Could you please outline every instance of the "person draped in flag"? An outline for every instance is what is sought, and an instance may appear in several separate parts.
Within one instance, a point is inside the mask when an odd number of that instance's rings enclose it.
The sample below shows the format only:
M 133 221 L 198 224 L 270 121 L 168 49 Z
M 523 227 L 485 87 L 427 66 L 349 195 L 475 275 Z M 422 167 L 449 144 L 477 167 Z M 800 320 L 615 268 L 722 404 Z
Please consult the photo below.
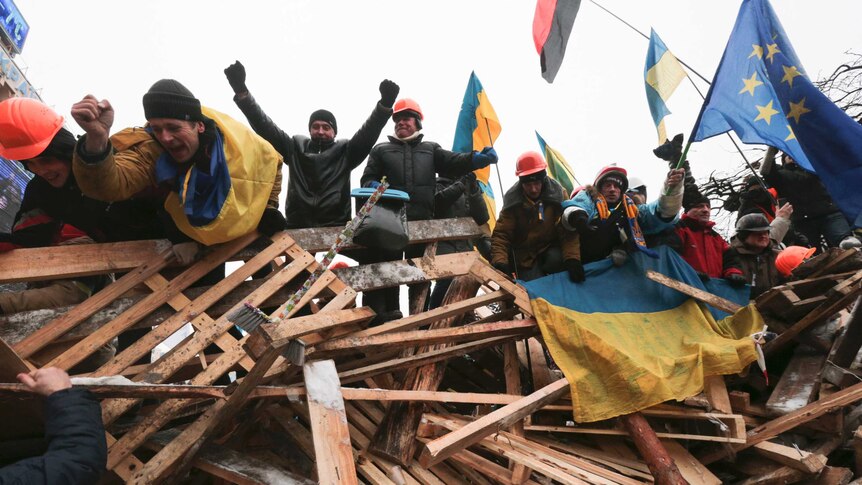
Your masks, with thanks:
M 509 277 L 514 273 L 519 280 L 528 281 L 565 270 L 573 282 L 582 282 L 585 278 L 581 259 L 578 235 L 561 229 L 559 222 L 562 212 L 562 204 L 567 195 L 560 184 L 547 176 L 547 165 L 542 155 L 530 150 L 519 157 L 516 164 L 516 174 L 520 179 L 506 193 L 503 200 L 504 204 L 492 236 L 491 262 L 494 267 Z
M 570 200 L 563 202 L 563 227 L 580 234 L 581 260 L 584 264 L 610 257 L 616 265 L 624 265 L 629 251 L 638 250 L 654 255 L 647 247 L 644 237 L 671 229 L 677 220 L 683 197 L 683 181 L 685 173 L 684 169 L 674 169 L 668 173 L 661 196 L 650 203 L 638 205 L 626 194 L 629 186 L 627 171 L 621 167 L 610 165 L 600 170 L 593 184 L 580 191 Z

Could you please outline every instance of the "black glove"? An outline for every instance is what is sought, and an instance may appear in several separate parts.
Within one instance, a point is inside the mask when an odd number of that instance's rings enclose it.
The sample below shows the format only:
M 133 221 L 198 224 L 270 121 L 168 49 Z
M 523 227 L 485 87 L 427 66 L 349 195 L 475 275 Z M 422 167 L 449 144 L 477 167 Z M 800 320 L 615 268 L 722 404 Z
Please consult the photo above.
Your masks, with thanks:
M 392 108 L 401 88 L 394 82 L 385 78 L 380 84 L 379 89 L 381 95 L 380 104 L 388 108 Z
M 246 78 L 246 72 L 244 67 L 238 59 L 237 61 L 226 68 L 224 72 L 230 85 L 235 93 L 236 94 L 244 93 L 248 92 L 245 82 Z
M 734 273 L 729 275 L 725 278 L 729 284 L 735 287 L 740 287 L 746 284 L 747 282 L 745 278 L 742 274 L 738 274 Z
M 575 228 L 578 233 L 583 234 L 593 232 L 593 228 L 589 224 L 588 216 L 585 210 L 576 210 L 569 214 L 569 220 L 568 218 L 569 225 Z
M 493 263 L 493 267 L 505 275 L 509 278 L 511 278 L 513 274 L 513 270 L 511 265 L 507 263 L 497 262 L 498 263 Z
M 696 272 L 697 276 L 700 278 L 701 282 L 705 284 L 705 283 L 709 282 L 711 278 L 708 274 L 701 272 Z
M 484 236 L 474 241 L 477 249 L 481 256 L 490 261 L 491 257 L 491 247 L 492 245 L 490 237 Z
M 575 259 L 568 259 L 563 262 L 568 273 L 570 280 L 575 283 L 580 283 L 585 281 L 585 275 L 583 266 L 579 260 Z
M 264 212 L 259 222 L 257 229 L 259 233 L 265 236 L 270 237 L 276 233 L 285 230 L 287 226 L 285 217 L 277 208 L 267 207 Z

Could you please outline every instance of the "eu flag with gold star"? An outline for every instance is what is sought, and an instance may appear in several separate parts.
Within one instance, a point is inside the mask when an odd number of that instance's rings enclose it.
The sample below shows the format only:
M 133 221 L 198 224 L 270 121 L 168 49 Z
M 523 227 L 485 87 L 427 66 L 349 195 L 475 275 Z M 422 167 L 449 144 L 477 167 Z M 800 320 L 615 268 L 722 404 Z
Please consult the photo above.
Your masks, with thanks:
M 789 154 L 805 169 L 816 173 L 850 222 L 862 227 L 862 196 L 859 189 L 862 184 L 862 126 L 841 110 L 812 84 L 768 0 L 744 0 L 731 35 L 696 124 L 692 141 L 698 141 L 733 130 L 744 143 L 771 145 Z

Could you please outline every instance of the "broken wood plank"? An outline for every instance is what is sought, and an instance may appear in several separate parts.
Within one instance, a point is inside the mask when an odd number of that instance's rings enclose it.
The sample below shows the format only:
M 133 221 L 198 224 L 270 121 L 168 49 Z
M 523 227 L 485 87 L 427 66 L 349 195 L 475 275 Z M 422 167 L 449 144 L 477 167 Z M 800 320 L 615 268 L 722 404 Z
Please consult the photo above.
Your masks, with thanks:
M 478 260 L 479 255 L 475 252 L 466 252 L 438 256 L 430 263 L 420 258 L 369 264 L 337 269 L 333 271 L 344 283 L 352 288 L 365 291 L 386 288 L 407 284 L 416 284 L 438 279 L 454 277 L 464 275 L 470 267 L 470 262 Z
M 304 379 L 308 393 L 308 403 L 312 434 L 314 442 L 319 484 L 326 485 L 353 484 L 357 483 L 353 457 L 343 399 L 339 391 L 340 386 L 334 362 L 330 360 L 308 363 L 303 366 Z
M 503 345 L 504 361 L 504 373 L 506 384 L 506 391 L 510 394 L 522 394 L 520 367 L 517 355 L 517 351 L 515 342 L 509 342 Z M 509 467 L 511 470 L 511 483 L 516 484 L 523 484 L 529 477 L 532 471 L 523 465 L 510 460 Z M 511 426 L 510 430 L 515 436 L 525 437 L 523 421 L 519 421 Z
M 803 407 L 816 398 L 820 385 L 819 378 L 827 357 L 804 346 L 795 348 L 794 354 L 781 376 L 765 405 L 766 412 L 768 417 L 775 417 L 783 415 Z
M 473 444 L 501 429 L 507 428 L 546 404 L 556 400 L 569 391 L 569 385 L 567 379 L 561 379 L 515 402 L 505 406 L 466 425 L 457 431 L 448 434 L 424 445 L 419 459 L 420 463 L 426 467 L 440 462 L 456 452 Z
M 711 407 L 721 413 L 732 414 L 732 408 L 723 375 L 704 376 L 704 392 L 708 400 Z
M 705 303 L 719 310 L 732 314 L 739 310 L 741 306 L 735 303 L 708 292 L 666 276 L 653 270 L 646 270 L 646 278 L 678 291 L 697 300 Z
M 679 469 L 684 479 L 691 484 L 704 485 L 719 485 L 723 482 L 704 466 L 678 442 L 674 440 L 662 440 L 662 443 L 670 456 Z
M 754 451 L 758 454 L 781 464 L 801 471 L 807 474 L 813 474 L 818 473 L 826 466 L 827 460 L 826 456 L 767 441 L 765 441 L 753 446 Z

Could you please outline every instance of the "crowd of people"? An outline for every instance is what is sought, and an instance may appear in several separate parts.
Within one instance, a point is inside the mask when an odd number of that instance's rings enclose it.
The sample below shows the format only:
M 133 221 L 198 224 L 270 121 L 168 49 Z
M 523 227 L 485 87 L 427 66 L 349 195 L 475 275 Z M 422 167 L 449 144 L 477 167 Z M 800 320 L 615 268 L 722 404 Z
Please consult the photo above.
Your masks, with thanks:
M 71 117 L 85 133 L 77 138 L 64 127 L 64 117 L 42 103 L 29 98 L 13 98 L 0 102 L 0 156 L 18 161 L 36 176 L 29 182 L 11 232 L 0 236 L 0 251 L 31 247 L 168 238 L 178 265 L 190 265 L 203 249 L 256 231 L 265 238 L 287 229 L 342 226 L 351 219 L 350 174 L 367 159 L 360 185 L 375 189 L 385 178 L 391 189 L 408 193 L 407 221 L 470 216 L 482 227 L 492 218 L 473 172 L 499 161 L 494 147 L 463 153 L 449 151 L 423 137 L 423 111 L 415 100 L 399 97 L 399 85 L 383 79 L 369 118 L 350 138 L 339 138 L 335 114 L 320 108 L 308 118 L 308 134 L 288 134 L 268 117 L 249 91 L 245 67 L 238 61 L 224 70 L 235 100 L 251 128 L 225 114 L 205 106 L 179 80 L 160 79 L 143 95 L 144 127 L 127 127 L 113 133 L 114 110 L 109 101 L 88 95 L 72 106 Z M 476 249 L 505 276 L 526 281 L 562 271 L 577 285 L 586 281 L 585 264 L 607 259 L 620 267 L 635 250 L 656 258 L 655 246 L 664 244 L 674 248 L 702 279 L 723 278 L 733 285 L 750 285 L 752 298 L 787 279 L 793 268 L 825 246 L 848 248 L 862 245 L 816 175 L 802 169 L 786 154 L 776 165 L 776 149 L 768 149 L 760 172 L 746 180 L 734 236 L 728 242 L 714 229 L 711 200 L 700 193 L 687 163 L 669 170 L 657 198 L 648 201 L 646 186 L 621 166 L 610 165 L 599 171 L 592 184 L 568 192 L 549 175 L 543 155 L 532 151 L 523 153 L 515 162 L 516 183 L 505 192 L 494 231 L 472 241 L 443 242 L 437 247 L 440 254 Z M 110 282 L 109 277 L 82 277 L 38 283 L 23 291 L 0 293 L 0 314 L 78 304 Z M 366 292 L 363 302 L 377 313 L 376 324 L 402 317 L 398 287 Z M 362 264 L 422 256 L 425 247 L 413 244 L 401 250 L 367 248 L 354 254 Z M 653 151 L 675 167 L 680 157 L 681 135 Z M 430 299 L 431 307 L 441 305 L 449 281 L 439 280 Z M 283 211 L 278 208 L 283 166 L 287 166 L 287 197 Z M 89 366 L 97 367 L 116 352 L 112 346 Z M 376 142 L 391 118 L 394 130 L 383 143 Z M 201 280 L 210 284 L 224 276 L 223 267 Z M 70 394 L 62 387 L 48 394 L 52 402 Z M 35 377 L 56 380 L 52 373 Z

